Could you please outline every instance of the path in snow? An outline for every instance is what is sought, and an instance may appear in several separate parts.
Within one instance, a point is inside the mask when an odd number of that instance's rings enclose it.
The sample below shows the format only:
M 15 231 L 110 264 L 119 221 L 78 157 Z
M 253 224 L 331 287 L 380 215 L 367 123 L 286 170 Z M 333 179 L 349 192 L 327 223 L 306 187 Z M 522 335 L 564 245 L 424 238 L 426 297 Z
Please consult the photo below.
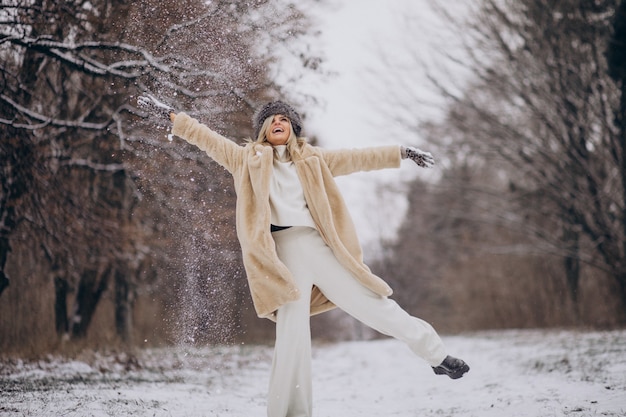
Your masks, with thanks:
M 533 330 L 484 332 L 444 338 L 451 353 L 465 359 L 473 368 L 464 378 L 454 381 L 442 376 L 435 376 L 426 364 L 412 355 L 408 348 L 394 340 L 384 340 L 316 345 L 314 349 L 314 413 L 316 417 L 446 417 L 491 417 L 626 416 L 626 330 L 607 332 L 551 331 Z M 50 359 L 36 362 L 0 361 L 0 416 L 201 416 L 244 417 L 265 416 L 265 394 L 271 359 L 271 348 L 264 346 L 231 346 L 199 349 L 166 349 L 140 351 L 136 359 L 123 354 L 113 355 L 90 354 L 79 360 Z

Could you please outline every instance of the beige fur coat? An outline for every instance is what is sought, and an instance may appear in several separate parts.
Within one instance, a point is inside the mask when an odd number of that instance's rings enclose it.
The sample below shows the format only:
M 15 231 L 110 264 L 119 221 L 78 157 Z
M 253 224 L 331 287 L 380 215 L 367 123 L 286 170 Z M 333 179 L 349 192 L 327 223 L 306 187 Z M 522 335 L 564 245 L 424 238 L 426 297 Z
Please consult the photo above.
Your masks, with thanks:
M 197 146 L 233 175 L 237 197 L 236 212 L 236 225 L 238 238 L 242 249 L 243 260 L 254 305 L 258 316 L 275 320 L 275 312 L 281 305 L 298 299 L 299 294 L 290 272 L 278 258 L 270 229 L 269 187 L 273 166 L 273 148 L 269 145 L 253 143 L 241 146 L 206 127 L 184 113 L 180 113 L 175 119 L 172 133 Z M 389 296 L 393 291 L 382 279 L 374 275 L 363 262 L 361 249 L 353 223 L 343 199 L 333 177 L 360 171 L 399 167 L 401 159 L 400 146 L 391 146 L 346 150 L 326 150 L 306 144 L 302 151 L 302 159 L 294 161 L 303 188 L 306 201 L 319 233 L 343 266 L 348 269 L 359 282 L 381 296 Z M 317 314 L 334 308 L 333 304 L 315 287 L 311 297 L 311 314 Z

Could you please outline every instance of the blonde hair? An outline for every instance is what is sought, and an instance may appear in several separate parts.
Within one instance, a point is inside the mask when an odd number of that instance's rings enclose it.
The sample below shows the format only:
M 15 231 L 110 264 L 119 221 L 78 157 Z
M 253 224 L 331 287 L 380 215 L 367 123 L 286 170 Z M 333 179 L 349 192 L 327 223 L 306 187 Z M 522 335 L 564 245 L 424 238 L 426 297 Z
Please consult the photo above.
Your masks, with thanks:
M 302 137 L 297 137 L 295 133 L 290 119 L 289 127 L 290 125 L 290 134 L 288 139 L 286 143 L 287 150 L 292 160 L 300 159 L 301 155 L 300 151 L 302 147 L 306 142 L 306 139 Z M 263 144 L 263 143 L 267 142 L 266 136 L 270 129 L 273 120 L 274 114 L 265 119 L 260 129 L 258 136 L 254 142 L 255 143 Z

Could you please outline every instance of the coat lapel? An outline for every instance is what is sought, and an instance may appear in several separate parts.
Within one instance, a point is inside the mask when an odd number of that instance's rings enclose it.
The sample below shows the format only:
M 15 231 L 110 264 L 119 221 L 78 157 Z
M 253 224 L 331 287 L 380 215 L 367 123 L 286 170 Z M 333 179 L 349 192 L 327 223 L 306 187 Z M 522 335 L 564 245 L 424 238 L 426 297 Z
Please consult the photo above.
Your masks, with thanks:
M 271 178 L 271 173 L 273 161 L 273 151 L 272 147 L 259 144 L 254 144 L 248 157 L 249 158 L 248 165 L 249 169 L 248 173 L 253 190 L 256 197 L 260 201 L 269 200 L 269 186 Z

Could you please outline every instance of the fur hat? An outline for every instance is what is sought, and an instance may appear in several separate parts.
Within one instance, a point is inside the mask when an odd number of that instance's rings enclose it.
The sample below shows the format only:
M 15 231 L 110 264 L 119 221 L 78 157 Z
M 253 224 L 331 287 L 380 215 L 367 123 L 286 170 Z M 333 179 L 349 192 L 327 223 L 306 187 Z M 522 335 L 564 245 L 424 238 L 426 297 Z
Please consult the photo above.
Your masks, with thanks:
M 253 125 L 255 132 L 253 138 L 255 141 L 260 132 L 260 130 L 266 118 L 278 114 L 284 115 L 289 118 L 293 129 L 296 136 L 299 137 L 302 129 L 302 121 L 298 113 L 289 105 L 281 101 L 274 101 L 266 104 L 255 112 L 253 119 Z

